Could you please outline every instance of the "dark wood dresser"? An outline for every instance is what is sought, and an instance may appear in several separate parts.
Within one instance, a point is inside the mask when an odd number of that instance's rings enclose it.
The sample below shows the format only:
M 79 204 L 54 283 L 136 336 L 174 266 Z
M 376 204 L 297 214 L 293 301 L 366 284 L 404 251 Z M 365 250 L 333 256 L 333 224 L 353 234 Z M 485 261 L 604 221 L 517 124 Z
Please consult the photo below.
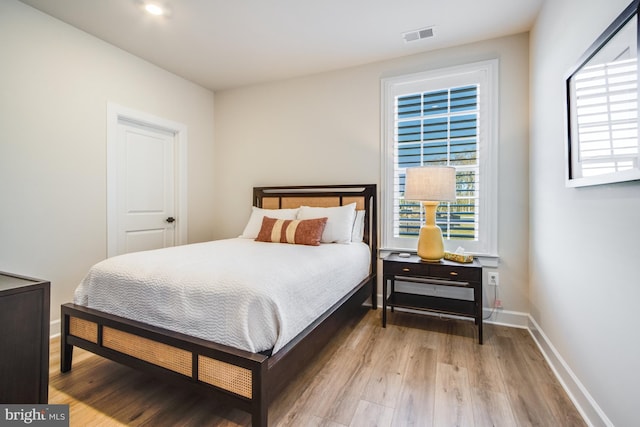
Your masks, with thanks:
M 0 272 L 0 403 L 9 404 L 48 403 L 49 351 L 50 294 L 50 282 L 16 275 L 8 273 Z

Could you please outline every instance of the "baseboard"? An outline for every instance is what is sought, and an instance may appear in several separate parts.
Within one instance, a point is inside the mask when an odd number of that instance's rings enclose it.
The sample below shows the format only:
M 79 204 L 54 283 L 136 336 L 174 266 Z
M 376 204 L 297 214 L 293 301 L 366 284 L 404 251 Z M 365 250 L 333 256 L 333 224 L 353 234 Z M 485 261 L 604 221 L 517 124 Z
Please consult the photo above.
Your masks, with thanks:
M 485 323 L 505 326 L 526 329 L 528 328 L 528 320 L 529 316 L 527 313 L 512 311 L 501 309 L 493 309 L 485 307 L 483 309 L 483 322 Z
M 524 313 L 509 311 L 500 309 L 495 311 L 488 308 L 484 308 L 484 322 L 487 323 L 520 328 L 528 328 L 528 315 Z M 61 329 L 61 323 L 59 319 L 50 322 L 50 338 L 54 338 L 60 335 Z M 363 304 L 371 307 L 371 300 L 369 299 Z M 425 313 L 417 310 L 405 310 L 409 312 L 420 313 Z M 381 308 L 381 303 L 378 303 L 378 308 Z M 379 297 L 377 301 L 382 301 Z M 403 311 L 399 307 L 398 310 Z
M 58 319 L 50 322 L 50 338 L 54 338 L 60 335 L 61 329 L 61 323 L 60 319 Z
M 528 329 L 537 345 L 562 386 L 588 425 L 594 427 L 605 427 L 614 425 L 606 415 L 557 351 L 553 345 L 530 314 L 528 318 L 529 322 Z

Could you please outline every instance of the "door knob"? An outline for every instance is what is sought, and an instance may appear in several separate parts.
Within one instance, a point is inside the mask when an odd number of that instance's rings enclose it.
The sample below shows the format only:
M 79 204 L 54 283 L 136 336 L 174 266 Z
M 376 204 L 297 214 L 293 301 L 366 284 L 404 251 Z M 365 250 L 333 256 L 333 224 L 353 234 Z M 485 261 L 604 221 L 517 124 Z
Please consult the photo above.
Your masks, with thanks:
M 176 219 L 172 217 L 168 217 L 166 220 L 166 222 L 171 223 L 173 223 L 175 220 Z

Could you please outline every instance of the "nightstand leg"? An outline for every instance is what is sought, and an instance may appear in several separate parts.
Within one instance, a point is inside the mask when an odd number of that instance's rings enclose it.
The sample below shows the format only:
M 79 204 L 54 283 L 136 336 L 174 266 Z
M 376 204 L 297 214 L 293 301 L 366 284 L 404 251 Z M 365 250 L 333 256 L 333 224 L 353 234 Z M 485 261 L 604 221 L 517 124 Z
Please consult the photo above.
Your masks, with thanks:
M 391 293 L 392 295 L 395 294 L 395 276 L 394 276 L 390 279 L 391 283 Z M 392 304 L 391 309 L 392 314 L 394 311 L 394 307 Z
M 483 343 L 483 312 L 482 297 L 483 293 L 482 286 L 482 281 L 474 286 L 474 296 L 476 307 L 476 323 L 478 330 L 479 344 L 482 345 Z
M 387 278 L 383 276 L 383 283 L 382 304 L 382 328 L 386 328 L 387 305 Z

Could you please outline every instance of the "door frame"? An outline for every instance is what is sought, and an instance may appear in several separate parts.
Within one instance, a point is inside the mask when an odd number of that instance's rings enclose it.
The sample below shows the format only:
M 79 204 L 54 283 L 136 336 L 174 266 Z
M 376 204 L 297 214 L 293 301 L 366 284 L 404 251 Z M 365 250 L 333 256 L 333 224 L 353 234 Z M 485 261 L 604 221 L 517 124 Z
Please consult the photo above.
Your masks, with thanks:
M 177 223 L 175 227 L 175 245 L 187 244 L 188 221 L 187 210 L 187 129 L 186 125 L 122 106 L 108 101 L 107 106 L 107 221 L 107 258 L 117 255 L 118 212 L 117 207 L 117 168 L 118 124 L 122 121 L 131 122 L 148 127 L 173 133 L 176 142 L 174 155 L 175 187 L 174 208 L 177 215 Z

